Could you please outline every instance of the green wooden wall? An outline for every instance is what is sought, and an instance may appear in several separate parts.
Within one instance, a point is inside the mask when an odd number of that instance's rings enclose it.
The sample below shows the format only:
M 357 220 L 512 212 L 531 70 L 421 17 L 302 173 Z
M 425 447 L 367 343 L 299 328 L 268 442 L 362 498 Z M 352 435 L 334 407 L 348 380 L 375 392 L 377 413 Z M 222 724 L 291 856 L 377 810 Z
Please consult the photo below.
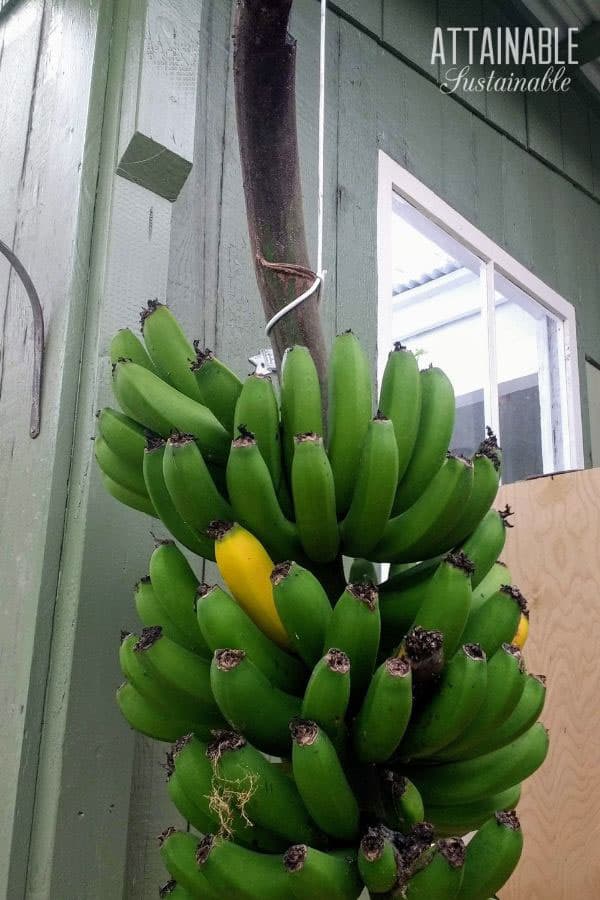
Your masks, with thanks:
M 0 678 L 4 714 L 0 734 L 4 770 L 0 795 L 0 888 L 15 898 L 82 900 L 121 896 L 133 900 L 155 896 L 163 874 L 157 854 L 155 834 L 177 819 L 165 798 L 162 748 L 129 733 L 115 709 L 113 694 L 118 681 L 117 648 L 120 627 L 133 627 L 131 585 L 145 572 L 151 548 L 149 521 L 120 507 L 103 493 L 91 454 L 95 410 L 110 399 L 107 345 L 117 327 L 134 324 L 141 304 L 150 296 L 166 296 L 191 333 L 230 361 L 241 375 L 248 370 L 247 356 L 265 343 L 247 236 L 235 127 L 231 64 L 231 0 L 119 0 L 118 4 L 72 0 L 11 0 L 0 7 L 0 218 L 38 283 L 49 326 L 42 437 L 34 443 L 27 436 L 29 322 L 20 290 L 0 259 L 0 317 L 3 321 L 0 385 L 0 563 L 3 582 Z M 576 306 L 582 376 L 585 356 L 600 358 L 600 274 L 596 246 L 600 225 L 600 117 L 583 96 L 570 94 L 567 101 L 545 96 L 451 98 L 441 95 L 429 59 L 434 24 L 502 23 L 501 5 L 485 0 L 338 0 L 328 14 L 325 265 L 329 271 L 322 312 L 328 335 L 352 326 L 375 356 L 377 313 L 376 228 L 377 152 L 384 150 Z M 199 31 L 199 55 L 193 112 L 182 116 L 173 133 L 194 148 L 166 147 L 175 160 L 168 177 L 178 178 L 194 162 L 176 202 L 160 197 L 160 169 L 135 184 L 115 172 L 143 128 L 160 131 L 169 78 L 187 79 Z M 307 224 L 314 259 L 316 227 L 318 4 L 315 0 L 295 0 L 292 29 L 298 40 L 298 112 Z M 146 72 L 140 47 L 170 19 L 177 20 L 182 51 L 173 72 L 166 65 Z M 139 92 L 145 83 L 161 85 L 154 108 Z M 590 458 L 586 379 L 582 377 L 584 435 Z

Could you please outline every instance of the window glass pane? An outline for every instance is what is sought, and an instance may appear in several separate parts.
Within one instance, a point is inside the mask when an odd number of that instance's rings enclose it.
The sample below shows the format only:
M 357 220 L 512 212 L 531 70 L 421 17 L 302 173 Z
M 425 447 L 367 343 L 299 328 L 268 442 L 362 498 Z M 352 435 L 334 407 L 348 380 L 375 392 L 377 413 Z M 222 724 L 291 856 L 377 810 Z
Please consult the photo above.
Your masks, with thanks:
M 496 345 L 501 444 L 504 452 L 503 481 L 511 482 L 530 476 L 564 469 L 563 420 L 564 351 L 561 322 L 543 307 L 504 277 L 495 273 Z
M 482 292 L 481 281 L 481 262 L 478 258 L 402 198 L 394 194 L 393 203 L 393 258 L 392 341 L 400 341 L 418 355 L 420 367 L 424 368 L 431 364 L 442 368 L 453 383 L 457 400 L 457 417 L 451 447 L 469 456 L 481 442 L 485 432 L 484 393 L 488 368 L 487 348 L 481 313 Z

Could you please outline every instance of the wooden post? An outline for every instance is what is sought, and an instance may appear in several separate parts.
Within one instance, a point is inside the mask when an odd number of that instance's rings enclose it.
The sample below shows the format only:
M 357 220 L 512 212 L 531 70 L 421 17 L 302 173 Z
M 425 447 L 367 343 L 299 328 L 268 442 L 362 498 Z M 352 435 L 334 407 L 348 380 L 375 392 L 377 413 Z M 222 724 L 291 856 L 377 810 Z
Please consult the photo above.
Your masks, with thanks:
M 311 285 L 315 279 L 310 267 L 306 242 L 298 152 L 295 97 L 295 68 L 296 44 L 286 29 L 293 0 L 238 0 L 234 37 L 234 76 L 239 143 L 249 231 L 257 280 L 267 320 Z M 277 323 L 271 334 L 278 367 L 286 347 L 296 343 L 308 346 L 316 363 L 321 382 L 325 383 L 327 352 L 319 314 L 317 293 Z

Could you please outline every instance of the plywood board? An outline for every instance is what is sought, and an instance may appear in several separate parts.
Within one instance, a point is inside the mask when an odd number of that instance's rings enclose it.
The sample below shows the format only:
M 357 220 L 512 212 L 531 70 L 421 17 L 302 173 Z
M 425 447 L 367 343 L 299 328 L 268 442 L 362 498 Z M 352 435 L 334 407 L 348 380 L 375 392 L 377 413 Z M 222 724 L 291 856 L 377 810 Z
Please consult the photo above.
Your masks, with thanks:
M 600 857 L 596 851 L 600 840 L 600 764 L 597 757 L 600 740 L 600 720 L 598 716 L 598 648 L 600 644 L 600 571 L 598 551 L 600 540 L 600 468 L 544 477 L 503 487 L 500 493 L 501 504 L 508 502 L 515 511 L 515 528 L 509 532 L 503 558 L 512 571 L 514 581 L 528 598 L 531 610 L 531 633 L 524 652 L 528 670 L 548 675 L 548 701 L 542 719 L 550 732 L 550 752 L 544 767 L 526 783 L 519 809 L 525 837 L 524 855 L 515 875 L 501 892 L 502 900 L 566 900 L 596 900 L 600 893 Z

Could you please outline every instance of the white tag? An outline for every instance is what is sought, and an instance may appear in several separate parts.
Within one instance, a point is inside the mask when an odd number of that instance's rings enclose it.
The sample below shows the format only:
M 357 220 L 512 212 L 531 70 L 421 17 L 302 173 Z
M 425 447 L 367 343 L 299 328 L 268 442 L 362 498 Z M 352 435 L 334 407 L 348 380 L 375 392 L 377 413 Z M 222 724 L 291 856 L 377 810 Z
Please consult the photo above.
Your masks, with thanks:
M 260 375 L 269 375 L 277 372 L 277 369 L 273 350 L 270 348 L 264 348 L 255 355 L 249 358 L 249 362 L 255 366 L 255 374 Z

